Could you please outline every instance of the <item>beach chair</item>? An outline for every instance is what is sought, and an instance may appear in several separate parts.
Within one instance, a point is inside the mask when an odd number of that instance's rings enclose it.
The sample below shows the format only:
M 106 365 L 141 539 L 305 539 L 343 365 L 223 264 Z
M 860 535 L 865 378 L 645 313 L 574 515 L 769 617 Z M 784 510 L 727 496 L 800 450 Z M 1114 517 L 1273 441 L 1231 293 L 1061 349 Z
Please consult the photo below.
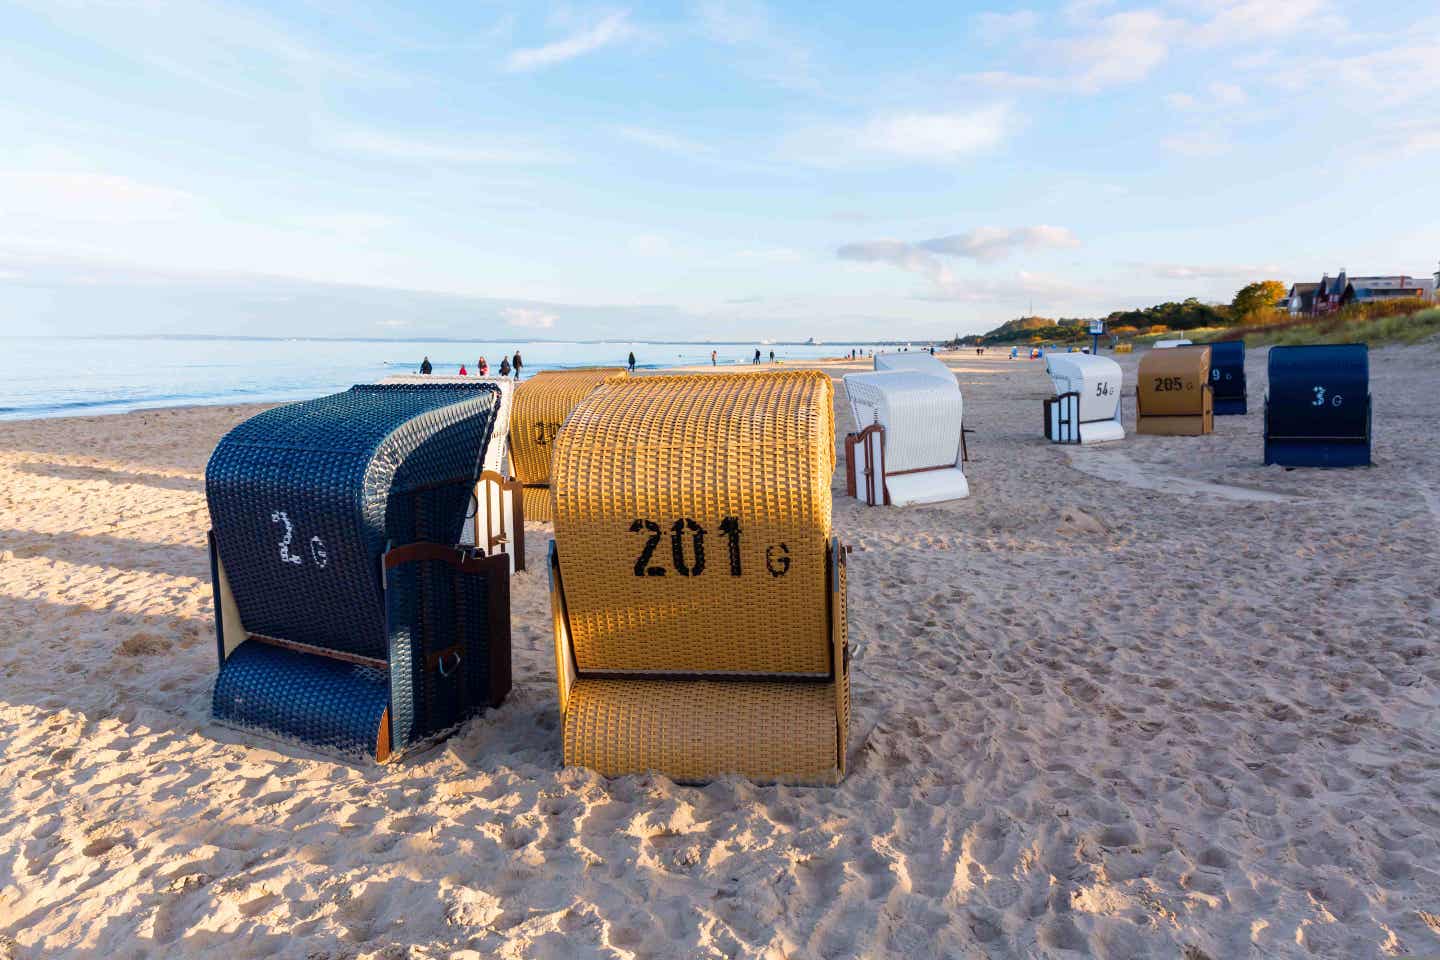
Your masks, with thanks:
M 1368 372 L 1368 346 L 1357 344 L 1271 347 L 1268 358 L 1268 387 L 1265 398 L 1264 463 L 1292 467 L 1346 467 L 1371 465 L 1372 414 Z
M 576 405 L 600 384 L 628 376 L 623 367 L 546 371 L 536 374 L 517 387 L 510 422 L 510 447 L 515 478 L 521 483 L 525 518 L 542 521 L 552 521 L 550 481 L 553 443 L 567 417 Z
M 1245 345 L 1243 340 L 1215 342 L 1209 345 L 1211 350 L 1211 382 L 1214 394 L 1214 412 L 1215 416 L 1230 415 L 1243 415 L 1247 413 L 1247 392 L 1245 368 Z
M 1044 401 L 1044 434 L 1051 442 L 1070 444 L 1092 444 L 1123 439 L 1125 434 L 1121 417 L 1122 372 L 1118 363 L 1108 358 L 1083 354 L 1066 353 L 1048 356 L 1046 366 L 1056 394 Z
M 347 755 L 381 761 L 449 730 L 488 706 L 498 706 L 510 688 L 509 560 L 456 547 L 497 414 L 499 392 L 492 384 L 366 384 L 333 396 L 277 407 L 247 420 L 222 437 L 206 467 L 206 493 L 211 519 L 210 546 L 219 668 L 211 707 L 216 720 Z
M 845 552 L 832 534 L 830 479 L 834 470 L 833 387 L 823 372 L 645 377 L 607 382 L 578 405 L 555 443 L 552 479 L 556 512 L 549 564 L 564 762 L 612 776 L 653 771 L 682 782 L 704 782 L 729 773 L 764 782 L 835 783 L 844 774 L 848 719 L 849 662 L 845 605 Z
M 965 498 L 970 493 L 962 466 L 963 399 L 952 375 L 947 382 L 932 375 L 911 370 L 898 370 L 847 375 L 843 379 L 858 432 L 846 436 L 847 492 L 872 505 L 904 506 Z
M 1140 361 L 1136 389 L 1137 417 L 1136 432 L 1141 434 L 1194 436 L 1213 433 L 1213 389 L 1210 382 L 1210 346 L 1190 346 L 1147 352 Z
M 383 384 L 453 384 L 458 385 L 491 384 L 498 392 L 494 428 L 482 456 L 482 471 L 477 482 L 468 523 L 464 526 L 459 543 L 463 546 L 478 546 L 485 555 L 500 553 L 509 557 L 512 574 L 525 569 L 523 486 L 511 474 L 509 428 L 516 383 L 507 377 L 451 376 L 411 374 L 397 374 L 384 378 Z
M 1157 340 L 1153 345 L 1153 349 L 1171 349 L 1193 345 L 1190 339 L 1169 339 Z

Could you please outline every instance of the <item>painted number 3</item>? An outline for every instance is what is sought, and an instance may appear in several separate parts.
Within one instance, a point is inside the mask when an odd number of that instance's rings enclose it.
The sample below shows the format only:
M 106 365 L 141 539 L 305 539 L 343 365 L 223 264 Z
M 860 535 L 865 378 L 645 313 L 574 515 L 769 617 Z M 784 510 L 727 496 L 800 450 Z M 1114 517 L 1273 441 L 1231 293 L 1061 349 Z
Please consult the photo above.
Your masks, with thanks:
M 284 534 L 279 543 L 279 556 L 281 562 L 296 565 L 303 565 L 304 559 L 300 552 L 292 553 L 290 549 L 294 536 L 294 527 L 286 511 L 273 511 L 271 518 L 272 524 L 283 524 Z M 308 541 L 311 557 L 317 567 L 323 569 L 328 563 L 328 553 L 322 540 L 317 536 L 312 536 Z

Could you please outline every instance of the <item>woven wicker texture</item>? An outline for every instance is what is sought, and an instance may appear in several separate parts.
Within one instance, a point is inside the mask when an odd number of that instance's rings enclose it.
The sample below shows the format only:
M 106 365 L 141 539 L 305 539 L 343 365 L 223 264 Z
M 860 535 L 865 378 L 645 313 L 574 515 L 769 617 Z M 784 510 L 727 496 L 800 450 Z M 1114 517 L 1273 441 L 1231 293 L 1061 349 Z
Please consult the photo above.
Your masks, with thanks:
M 689 782 L 705 781 L 727 772 L 758 780 L 832 784 L 838 779 L 835 686 L 829 683 L 776 681 L 700 680 L 579 679 L 573 687 L 564 720 L 564 763 L 589 767 L 608 777 L 656 770 L 673 779 Z
M 437 383 L 449 386 L 470 386 L 484 383 L 492 386 L 500 393 L 491 438 L 486 447 L 482 462 L 483 469 L 494 471 L 505 477 L 511 476 L 508 452 L 510 418 L 516 384 L 511 378 L 469 376 L 463 377 L 414 374 L 397 374 L 386 377 L 382 383 L 387 384 L 420 385 Z
M 843 379 L 857 428 L 879 422 L 885 429 L 885 470 L 890 473 L 956 465 L 960 461 L 963 406 L 961 393 L 952 377 L 947 383 L 932 375 L 911 370 L 896 370 L 889 372 L 846 374 Z
M 1332 345 L 1280 346 L 1271 348 L 1268 358 L 1267 433 L 1276 437 L 1363 441 L 1369 434 L 1369 409 L 1365 399 L 1369 396 L 1368 347 L 1364 344 L 1336 344 Z
M 1210 373 L 1210 348 L 1206 346 L 1191 346 L 1165 349 L 1152 349 L 1141 359 L 1137 375 L 1139 411 L 1145 416 L 1192 416 L 1201 414 L 1205 404 L 1203 388 L 1208 384 Z
M 540 372 L 516 387 L 510 423 L 511 458 L 515 477 L 528 486 L 543 486 L 550 482 L 553 444 L 560 428 L 576 405 L 602 383 L 628 376 L 623 368 L 587 368 L 583 369 Z M 525 513 L 527 519 L 549 519 L 549 507 L 544 507 L 541 514 L 531 512 L 531 498 L 526 496 Z
M 550 488 L 548 485 L 538 486 L 533 485 L 522 487 L 522 496 L 523 514 L 525 519 L 546 522 L 553 520 L 553 513 Z
M 252 640 L 241 644 L 227 659 L 216 679 L 212 709 L 215 719 L 240 727 L 260 729 L 271 735 L 297 740 L 321 749 L 350 756 L 373 758 L 389 694 L 387 677 L 383 671 L 293 651 Z
M 929 375 L 958 386 L 955 374 L 943 361 L 927 352 L 919 351 L 877 353 L 873 358 L 875 371 L 908 371 Z
M 381 659 L 388 655 L 378 563 L 387 542 L 458 542 L 492 428 L 499 393 L 492 385 L 365 385 L 340 394 L 268 410 L 237 426 L 219 442 L 206 468 L 206 491 L 216 542 L 242 619 L 248 632 Z
M 555 445 L 553 488 L 556 506 L 555 529 L 577 666 L 580 672 L 829 676 L 830 665 L 825 554 L 831 526 L 831 482 L 834 460 L 832 381 L 818 370 L 748 375 L 701 375 L 634 378 L 607 382 L 576 407 Z
M 1247 413 L 1247 387 L 1245 369 L 1245 345 L 1243 340 L 1217 342 L 1209 345 L 1211 350 L 1211 382 L 1214 393 L 1215 414 L 1220 415 L 1235 415 Z

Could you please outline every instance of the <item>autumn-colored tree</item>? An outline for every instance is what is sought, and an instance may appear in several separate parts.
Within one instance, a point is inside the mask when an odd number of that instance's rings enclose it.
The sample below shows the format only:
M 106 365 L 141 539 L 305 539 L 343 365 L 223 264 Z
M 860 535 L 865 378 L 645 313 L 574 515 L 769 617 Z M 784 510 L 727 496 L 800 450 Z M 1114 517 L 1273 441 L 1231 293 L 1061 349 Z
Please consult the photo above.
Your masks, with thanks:
M 1266 280 L 1248 284 L 1237 292 L 1231 305 L 1231 313 L 1233 321 L 1244 322 L 1252 315 L 1272 307 L 1287 294 L 1287 287 L 1278 280 Z

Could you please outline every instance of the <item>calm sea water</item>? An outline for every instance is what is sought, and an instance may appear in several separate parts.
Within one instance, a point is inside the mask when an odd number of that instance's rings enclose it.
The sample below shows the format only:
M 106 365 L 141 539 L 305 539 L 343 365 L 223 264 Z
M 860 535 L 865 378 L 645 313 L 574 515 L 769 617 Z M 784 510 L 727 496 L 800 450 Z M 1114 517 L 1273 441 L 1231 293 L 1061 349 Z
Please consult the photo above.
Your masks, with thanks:
M 442 342 L 100 338 L 0 338 L 0 420 L 116 413 L 157 407 L 299 400 L 336 392 L 356 383 L 373 382 L 393 373 L 417 372 L 422 358 L 428 355 L 436 373 L 455 374 L 463 362 L 472 374 L 477 357 L 485 354 L 494 376 L 501 357 L 521 351 L 525 375 L 549 369 L 599 365 L 623 365 L 632 349 L 640 367 L 650 368 L 707 363 L 714 348 L 722 365 L 749 363 L 755 349 L 774 350 L 778 361 L 840 356 L 856 345 L 591 343 L 535 342 Z

